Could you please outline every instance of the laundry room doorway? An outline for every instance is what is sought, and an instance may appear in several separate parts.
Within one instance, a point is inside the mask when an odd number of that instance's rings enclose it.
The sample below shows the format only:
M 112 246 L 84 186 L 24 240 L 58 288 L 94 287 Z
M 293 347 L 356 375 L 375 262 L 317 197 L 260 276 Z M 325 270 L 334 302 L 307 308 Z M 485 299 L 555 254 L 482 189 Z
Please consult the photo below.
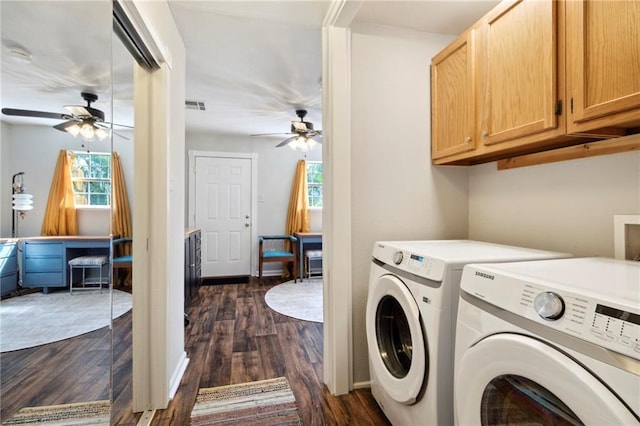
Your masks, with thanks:
M 249 276 L 256 267 L 252 249 L 257 238 L 256 224 L 257 206 L 256 192 L 257 182 L 257 158 L 256 154 L 194 151 L 189 151 L 189 226 L 202 229 L 202 277 L 215 277 Z

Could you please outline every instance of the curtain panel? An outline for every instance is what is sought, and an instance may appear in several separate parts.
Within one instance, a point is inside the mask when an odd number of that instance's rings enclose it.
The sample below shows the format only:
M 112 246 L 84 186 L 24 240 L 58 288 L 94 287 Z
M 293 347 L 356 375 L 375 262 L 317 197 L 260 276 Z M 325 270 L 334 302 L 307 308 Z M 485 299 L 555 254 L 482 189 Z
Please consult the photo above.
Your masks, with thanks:
M 112 234 L 120 238 L 127 237 L 132 237 L 132 231 L 130 207 L 128 199 L 128 195 L 122 167 L 119 154 L 113 151 L 112 156 Z M 131 254 L 131 243 L 125 243 L 122 252 L 117 254 L 120 256 Z
M 70 155 L 74 155 L 62 149 L 59 154 L 52 181 L 40 235 L 48 236 L 78 235 L 78 230 L 77 215 L 74 198 L 71 175 L 71 162 Z
M 299 160 L 297 164 L 289 202 L 285 234 L 292 235 L 297 232 L 309 232 L 310 226 L 309 208 L 307 194 L 306 165 L 305 160 Z

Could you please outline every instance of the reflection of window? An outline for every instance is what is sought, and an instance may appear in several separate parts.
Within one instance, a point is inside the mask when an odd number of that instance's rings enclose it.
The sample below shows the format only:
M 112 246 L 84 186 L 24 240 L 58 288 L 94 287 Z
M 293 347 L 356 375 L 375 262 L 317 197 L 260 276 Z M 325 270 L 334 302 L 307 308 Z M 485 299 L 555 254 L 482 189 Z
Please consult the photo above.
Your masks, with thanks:
M 311 161 L 307 161 L 306 164 L 307 185 L 309 206 L 312 208 L 322 208 L 323 202 L 322 192 L 323 178 L 323 167 L 322 162 Z
M 109 206 L 111 194 L 111 155 L 103 153 L 91 153 L 74 151 L 70 153 L 71 165 L 71 173 L 76 206 Z

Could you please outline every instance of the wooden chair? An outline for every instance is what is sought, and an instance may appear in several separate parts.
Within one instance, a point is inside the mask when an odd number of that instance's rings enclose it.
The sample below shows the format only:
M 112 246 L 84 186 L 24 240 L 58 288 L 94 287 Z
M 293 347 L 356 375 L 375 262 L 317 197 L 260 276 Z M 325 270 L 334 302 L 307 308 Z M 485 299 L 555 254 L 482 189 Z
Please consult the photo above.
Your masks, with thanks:
M 259 236 L 259 276 L 261 279 L 263 272 L 263 264 L 269 262 L 283 262 L 283 268 L 291 266 L 292 274 L 295 282 L 297 282 L 298 273 L 297 238 L 291 235 L 267 235 L 263 236 Z M 289 247 L 285 246 L 288 241 Z
M 114 239 L 112 242 L 113 251 L 112 268 L 113 277 L 114 281 L 114 285 L 120 281 L 126 279 L 132 272 L 132 255 L 126 253 L 124 245 L 132 243 L 132 238 L 125 237 Z M 122 278 L 120 270 L 123 269 L 129 274 L 123 276 Z M 128 252 L 130 253 L 132 249 L 129 245 Z

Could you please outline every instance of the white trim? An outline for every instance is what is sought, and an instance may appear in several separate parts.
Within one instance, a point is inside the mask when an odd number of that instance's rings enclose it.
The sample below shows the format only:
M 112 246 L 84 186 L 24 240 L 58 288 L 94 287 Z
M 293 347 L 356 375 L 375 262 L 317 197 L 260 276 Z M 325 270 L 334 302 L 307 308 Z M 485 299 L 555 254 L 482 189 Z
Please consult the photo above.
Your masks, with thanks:
M 336 0 L 332 1 L 324 18 L 323 23 L 323 27 L 341 27 L 345 28 L 350 26 L 364 0 Z
M 614 215 L 614 256 L 616 259 L 631 260 L 640 253 L 638 252 L 626 253 L 635 245 L 636 249 L 640 239 L 640 215 Z
M 171 70 L 173 68 L 170 51 L 161 41 L 155 30 L 148 20 L 145 20 L 134 1 L 120 1 L 119 3 L 128 18 L 138 34 L 141 38 L 144 45 L 149 51 L 158 64 L 166 63 Z
M 352 298 L 351 201 L 351 119 L 351 72 L 350 65 L 351 43 L 351 33 L 349 29 L 332 26 L 323 26 L 323 138 L 323 246 L 324 256 L 327 261 L 323 262 L 324 292 L 324 321 L 324 381 L 331 393 L 338 395 L 348 393 L 351 389 L 353 379 Z
M 179 387 L 182 378 L 190 361 L 185 350 L 181 355 L 181 359 L 178 364 L 174 372 L 171 377 L 169 385 L 170 390 L 169 393 L 169 398 L 173 399 Z
M 241 153 L 210 151 L 193 150 L 188 150 L 189 163 L 188 172 L 188 226 L 192 228 L 196 226 L 195 223 L 195 167 L 196 157 L 209 157 L 251 159 L 251 221 L 252 225 L 250 247 L 251 247 L 250 256 L 250 270 L 253 277 L 258 268 L 258 261 L 257 244 L 258 238 L 257 234 L 258 212 L 258 189 L 258 153 Z

